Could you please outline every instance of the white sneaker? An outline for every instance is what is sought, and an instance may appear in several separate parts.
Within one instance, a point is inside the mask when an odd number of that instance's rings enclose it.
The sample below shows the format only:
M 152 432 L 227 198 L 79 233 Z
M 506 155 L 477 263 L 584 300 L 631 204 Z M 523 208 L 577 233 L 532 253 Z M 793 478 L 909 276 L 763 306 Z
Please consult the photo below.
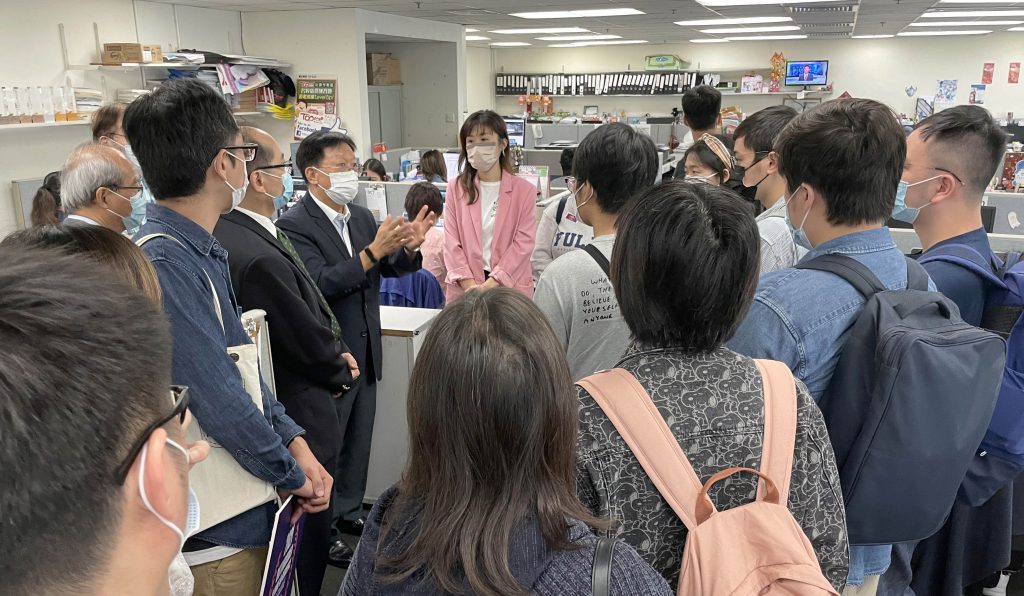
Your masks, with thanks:
M 1007 586 L 1010 578 L 1009 574 L 1003 573 L 1000 577 L 999 581 L 996 587 L 990 588 L 985 588 L 982 592 L 983 596 L 1007 596 Z

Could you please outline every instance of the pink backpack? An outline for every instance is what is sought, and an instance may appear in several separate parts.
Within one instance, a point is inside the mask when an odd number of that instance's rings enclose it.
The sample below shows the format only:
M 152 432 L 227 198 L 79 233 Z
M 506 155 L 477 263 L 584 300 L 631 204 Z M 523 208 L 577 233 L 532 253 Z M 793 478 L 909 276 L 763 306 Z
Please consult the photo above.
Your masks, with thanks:
M 780 362 L 757 360 L 764 386 L 765 424 L 760 471 L 737 467 L 729 468 L 715 474 L 703 486 L 673 434 L 644 389 L 632 375 L 623 369 L 608 370 L 581 380 L 578 384 L 588 391 L 612 422 L 661 494 L 689 530 L 682 559 L 677 595 L 727 596 L 770 595 L 808 596 L 839 595 L 823 575 L 810 542 L 787 507 L 797 421 L 795 382 L 789 369 Z M 756 501 L 718 513 L 707 493 L 712 485 L 740 471 L 760 476 Z

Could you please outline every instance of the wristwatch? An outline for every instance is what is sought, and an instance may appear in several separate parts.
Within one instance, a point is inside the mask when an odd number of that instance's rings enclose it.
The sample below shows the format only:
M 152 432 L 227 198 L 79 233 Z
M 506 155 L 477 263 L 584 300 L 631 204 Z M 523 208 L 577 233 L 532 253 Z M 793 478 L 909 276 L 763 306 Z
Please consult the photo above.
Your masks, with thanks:
M 374 264 L 378 263 L 378 260 L 374 255 L 368 245 L 364 250 L 364 254 L 368 257 L 372 264 Z

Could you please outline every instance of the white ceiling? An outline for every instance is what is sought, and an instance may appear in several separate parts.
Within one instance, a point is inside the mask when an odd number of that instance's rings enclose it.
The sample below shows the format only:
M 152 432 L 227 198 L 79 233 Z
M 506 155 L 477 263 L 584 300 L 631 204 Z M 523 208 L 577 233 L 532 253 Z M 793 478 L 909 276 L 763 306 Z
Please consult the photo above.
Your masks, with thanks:
M 994 0 L 990 3 L 939 3 L 935 0 L 841 0 L 806 4 L 708 8 L 692 0 L 439 0 L 327 0 L 280 2 L 261 0 L 154 0 L 160 2 L 239 11 L 293 11 L 329 8 L 355 8 L 438 21 L 462 24 L 481 31 L 470 35 L 487 36 L 491 41 L 471 42 L 474 46 L 503 41 L 518 41 L 540 46 L 557 43 L 535 39 L 549 34 L 514 35 L 492 34 L 488 30 L 576 26 L 601 34 L 614 34 L 626 39 L 646 40 L 651 43 L 675 43 L 714 36 L 698 32 L 709 27 L 679 27 L 673 22 L 721 17 L 790 16 L 802 30 L 776 34 L 807 34 L 810 39 L 848 38 L 852 35 L 895 34 L 905 29 L 927 9 L 958 10 L 996 10 L 1002 8 L 1024 9 L 1024 3 Z M 643 11 L 645 15 L 575 19 L 525 19 L 509 16 L 509 12 L 522 12 L 604 8 L 627 7 Z M 976 27 L 994 31 L 1006 30 L 1012 25 Z M 982 18 L 957 18 L 956 21 L 986 20 Z M 1024 17 L 1013 17 L 1023 22 Z

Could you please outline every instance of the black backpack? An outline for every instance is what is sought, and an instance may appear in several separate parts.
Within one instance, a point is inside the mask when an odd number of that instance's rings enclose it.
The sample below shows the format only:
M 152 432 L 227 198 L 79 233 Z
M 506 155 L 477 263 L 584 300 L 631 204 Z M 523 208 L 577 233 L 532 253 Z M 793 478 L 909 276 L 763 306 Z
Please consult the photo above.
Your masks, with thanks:
M 849 332 L 833 376 L 819 404 L 829 432 L 841 478 L 850 543 L 860 545 L 896 543 L 924 539 L 939 529 L 947 518 L 965 473 L 986 431 L 994 409 L 1002 376 L 1006 345 L 1000 336 L 964 323 L 955 304 L 938 292 L 928 291 L 928 275 L 917 262 L 907 259 L 908 281 L 906 290 L 888 290 L 867 267 L 847 256 L 830 253 L 798 264 L 796 268 L 823 271 L 842 277 L 865 297 L 866 303 Z

